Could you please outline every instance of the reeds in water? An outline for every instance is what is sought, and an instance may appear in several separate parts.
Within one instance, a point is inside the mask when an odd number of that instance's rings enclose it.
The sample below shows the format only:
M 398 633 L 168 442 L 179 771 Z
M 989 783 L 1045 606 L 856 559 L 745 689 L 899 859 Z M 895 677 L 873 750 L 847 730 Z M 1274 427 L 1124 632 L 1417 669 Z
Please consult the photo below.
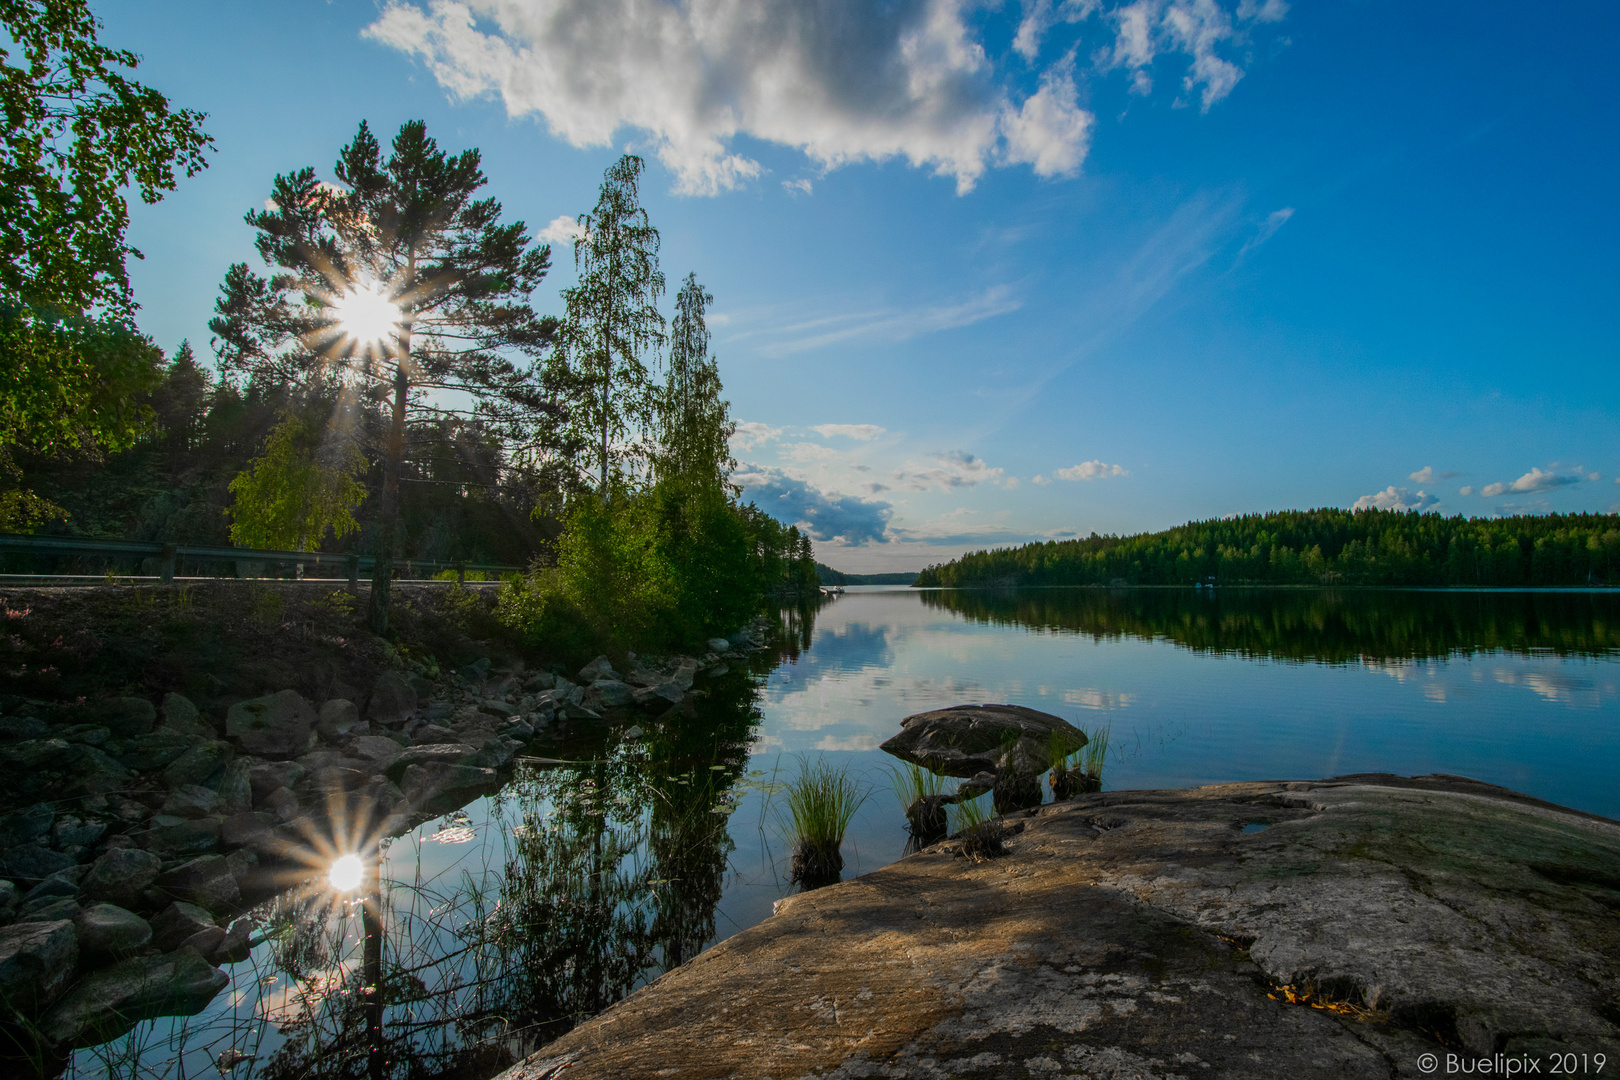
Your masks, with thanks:
M 1050 736 L 1048 751 L 1048 763 L 1051 770 L 1049 779 L 1054 801 L 1063 801 L 1072 797 L 1079 788 L 1079 782 L 1073 770 L 1074 758 L 1080 751 L 1080 747 L 1073 738 L 1060 731 L 1053 731 Z
M 952 796 L 946 778 L 911 762 L 905 762 L 901 768 L 890 770 L 894 787 L 907 821 L 907 827 L 917 847 L 922 847 L 942 839 L 948 832 L 946 804 Z
M 984 803 L 983 796 L 961 801 L 952 807 L 951 815 L 952 837 L 963 842 L 963 853 L 974 861 L 979 862 L 1005 854 L 1005 849 L 1002 843 L 1003 829 L 1001 822 Z
M 847 767 L 832 765 L 820 758 L 804 762 L 798 776 L 788 784 L 786 794 L 787 814 L 793 840 L 792 880 L 808 890 L 840 880 L 843 861 L 840 848 L 850 820 L 868 796 L 848 774 Z
M 1102 788 L 1102 772 L 1109 744 L 1110 732 L 1109 728 L 1101 728 L 1090 734 L 1087 743 L 1082 752 L 1082 774 L 1080 791 L 1085 792 L 1099 792 Z

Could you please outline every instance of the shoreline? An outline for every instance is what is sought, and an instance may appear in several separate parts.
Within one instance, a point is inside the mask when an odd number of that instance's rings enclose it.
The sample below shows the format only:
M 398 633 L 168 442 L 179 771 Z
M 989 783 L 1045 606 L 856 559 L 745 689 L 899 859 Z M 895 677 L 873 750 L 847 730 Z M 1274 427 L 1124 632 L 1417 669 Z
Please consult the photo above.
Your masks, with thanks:
M 1180 790 L 1105 792 L 1006 817 L 1008 856 L 973 863 L 949 840 L 856 879 L 782 900 L 771 918 L 726 940 L 575 1029 L 501 1076 L 505 1080 L 660 1077 L 1423 1076 L 1423 1054 L 1457 1054 L 1460 1060 L 1601 1053 L 1620 1066 L 1620 823 L 1460 777 L 1366 774 L 1312 782 L 1239 783 Z

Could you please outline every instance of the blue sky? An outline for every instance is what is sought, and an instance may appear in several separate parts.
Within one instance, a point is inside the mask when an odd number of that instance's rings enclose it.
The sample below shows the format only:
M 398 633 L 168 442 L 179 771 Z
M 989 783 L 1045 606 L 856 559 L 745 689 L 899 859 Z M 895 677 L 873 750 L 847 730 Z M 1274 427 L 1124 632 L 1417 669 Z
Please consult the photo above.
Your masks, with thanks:
M 471 2 L 92 0 L 108 42 L 142 54 L 142 79 L 209 118 L 214 164 L 159 205 L 132 209 L 131 240 L 147 257 L 132 270 L 144 329 L 170 350 L 187 337 L 206 354 L 207 320 L 226 265 L 253 257 L 244 211 L 262 204 L 274 173 L 330 164 L 363 117 L 383 137 L 418 117 L 448 150 L 476 146 L 506 213 L 555 238 L 557 268 L 533 299 L 550 312 L 573 275 L 566 224 L 593 204 L 603 170 L 627 148 L 649 159 L 644 195 L 671 282 L 693 270 L 714 295 L 714 346 L 740 431 L 736 448 L 749 498 L 812 529 L 821 559 L 847 571 L 914 569 L 976 547 L 1076 534 L 1143 531 L 1220 515 L 1317 506 L 1400 505 L 1471 515 L 1611 509 L 1620 503 L 1618 178 L 1620 8 L 1615 5 L 1171 0 L 1104 2 L 522 0 Z

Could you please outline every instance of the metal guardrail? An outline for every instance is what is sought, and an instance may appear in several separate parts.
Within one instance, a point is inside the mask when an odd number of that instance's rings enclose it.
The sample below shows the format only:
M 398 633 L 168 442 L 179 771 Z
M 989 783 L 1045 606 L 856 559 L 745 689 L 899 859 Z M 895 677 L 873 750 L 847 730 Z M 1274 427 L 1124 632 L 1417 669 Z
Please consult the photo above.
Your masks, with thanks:
M 153 542 L 99 540 L 65 537 L 0 534 L 0 552 L 21 551 L 34 553 L 93 554 L 160 559 L 159 581 L 167 584 L 174 580 L 176 563 L 181 559 L 241 562 L 289 562 L 302 566 L 344 566 L 351 586 L 357 588 L 360 570 L 375 568 L 376 558 L 352 553 L 306 552 L 243 548 L 221 548 Z M 523 567 L 499 564 L 403 559 L 395 559 L 395 563 L 408 575 L 417 571 L 455 570 L 459 581 L 465 583 L 465 572 L 522 573 Z M 54 575 L 79 578 L 85 575 Z M 52 575 L 28 575 L 32 577 L 47 577 Z

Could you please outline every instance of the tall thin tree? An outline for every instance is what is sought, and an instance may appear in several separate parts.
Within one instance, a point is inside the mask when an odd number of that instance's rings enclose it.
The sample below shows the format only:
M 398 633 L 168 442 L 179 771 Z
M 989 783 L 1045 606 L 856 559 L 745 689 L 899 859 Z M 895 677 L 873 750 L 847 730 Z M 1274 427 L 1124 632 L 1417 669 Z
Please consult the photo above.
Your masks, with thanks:
M 736 464 L 729 451 L 729 441 L 736 429 L 729 415 L 729 403 L 721 397 L 722 385 L 715 359 L 708 354 L 710 335 L 706 327 L 706 312 L 713 299 L 690 272 L 676 298 L 676 312 L 671 324 L 666 380 L 659 404 L 658 457 L 660 474 L 706 485 L 725 486 Z
M 581 231 L 574 244 L 578 283 L 562 292 L 566 307 L 549 373 L 554 385 L 566 388 L 571 404 L 563 423 L 575 439 L 594 443 L 597 490 L 605 500 L 625 458 L 640 451 L 639 441 L 655 418 L 656 394 L 645 357 L 665 342 L 665 322 L 656 305 L 666 283 L 658 266 L 659 236 L 639 202 L 639 178 L 644 166 L 641 158 L 626 154 L 606 171 L 596 207 L 580 219 Z

